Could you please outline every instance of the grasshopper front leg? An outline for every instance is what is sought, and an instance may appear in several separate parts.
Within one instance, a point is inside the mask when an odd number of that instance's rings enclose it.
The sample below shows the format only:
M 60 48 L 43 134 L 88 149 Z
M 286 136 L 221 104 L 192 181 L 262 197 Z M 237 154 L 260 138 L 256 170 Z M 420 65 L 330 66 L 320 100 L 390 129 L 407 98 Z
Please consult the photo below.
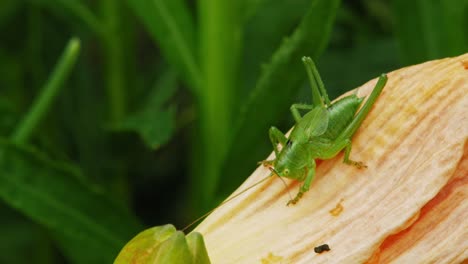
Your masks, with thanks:
M 295 198 L 289 201 L 288 200 L 287 206 L 296 204 L 302 197 L 304 193 L 308 191 L 310 188 L 311 183 L 314 178 L 315 174 L 316 164 L 315 160 L 311 160 L 311 163 L 306 168 L 306 177 Z
M 280 144 L 282 148 L 283 147 L 285 146 L 288 140 L 286 136 L 278 129 L 275 127 L 271 127 L 269 131 L 269 134 L 270 140 L 273 146 L 273 149 L 275 153 L 275 157 L 278 157 L 280 151 L 278 148 L 278 144 Z M 262 165 L 267 167 L 271 166 L 274 160 L 264 160 L 259 162 L 259 164 L 263 164 Z
M 278 148 L 278 144 L 280 144 L 282 148 L 283 147 L 286 145 L 288 139 L 287 138 L 280 130 L 275 127 L 271 127 L 269 131 L 269 135 L 271 143 L 272 143 L 273 147 L 276 157 L 278 156 L 280 151 Z

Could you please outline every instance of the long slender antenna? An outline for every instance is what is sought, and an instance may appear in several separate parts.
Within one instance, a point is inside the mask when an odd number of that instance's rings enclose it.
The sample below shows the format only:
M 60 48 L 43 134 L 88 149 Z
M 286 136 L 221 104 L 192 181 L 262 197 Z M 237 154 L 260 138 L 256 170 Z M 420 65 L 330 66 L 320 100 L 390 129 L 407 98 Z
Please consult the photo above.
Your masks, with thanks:
M 272 168 L 269 169 L 273 172 L 267 176 L 254 184 L 236 194 L 230 198 L 224 201 L 214 208 L 201 216 L 182 229 L 181 231 L 185 232 L 186 228 L 187 229 L 204 218 L 223 205 L 227 203 L 236 198 L 247 191 L 258 185 L 266 180 L 275 173 L 276 174 Z
M 289 200 L 293 200 L 293 199 L 286 183 L 282 177 L 280 176 L 279 175 L 274 168 L 270 168 L 271 171 L 278 176 L 278 177 L 282 182 L 284 185 L 286 190 L 287 190 L 289 198 L 291 199 Z

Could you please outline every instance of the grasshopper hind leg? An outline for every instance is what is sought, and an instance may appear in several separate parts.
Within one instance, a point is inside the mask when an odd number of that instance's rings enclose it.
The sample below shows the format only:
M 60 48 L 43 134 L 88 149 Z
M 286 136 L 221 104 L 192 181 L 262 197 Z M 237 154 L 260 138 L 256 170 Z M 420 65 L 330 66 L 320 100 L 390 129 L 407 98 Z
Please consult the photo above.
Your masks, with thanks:
M 360 161 L 356 161 L 352 160 L 349 158 L 352 146 L 351 140 L 348 140 L 348 143 L 345 148 L 344 158 L 343 162 L 350 165 L 354 166 L 360 169 L 363 168 L 367 168 L 367 165 Z
M 350 155 L 352 147 L 352 141 L 349 139 L 341 139 L 341 140 L 334 142 L 335 143 L 326 150 L 327 151 L 322 152 L 319 158 L 322 159 L 330 159 L 334 157 L 341 151 L 344 149 L 344 158 L 343 162 L 346 164 L 352 165 L 358 168 L 367 168 L 367 167 L 363 162 L 351 160 Z
M 349 158 L 351 150 L 351 141 L 350 139 L 361 125 L 364 120 L 369 113 L 374 104 L 381 93 L 387 82 L 388 78 L 386 74 L 382 74 L 379 78 L 373 90 L 367 99 L 365 103 L 361 109 L 356 115 L 352 121 L 346 128 L 338 137 L 336 141 L 343 145 L 345 152 L 344 163 L 349 164 L 355 166 L 359 168 L 368 168 L 365 164 L 361 162 L 350 160 Z

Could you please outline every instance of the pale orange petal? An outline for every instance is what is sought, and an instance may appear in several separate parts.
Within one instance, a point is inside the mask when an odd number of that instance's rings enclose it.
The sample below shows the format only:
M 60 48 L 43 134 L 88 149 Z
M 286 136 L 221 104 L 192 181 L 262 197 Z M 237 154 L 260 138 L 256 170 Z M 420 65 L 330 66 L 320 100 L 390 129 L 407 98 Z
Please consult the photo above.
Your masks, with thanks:
M 422 208 L 419 218 L 408 229 L 387 238 L 381 246 L 380 254 L 377 257 L 378 263 L 409 263 L 413 260 L 416 259 L 424 263 L 460 263 L 468 258 L 468 146 L 466 143 L 463 157 L 459 164 L 453 177 L 433 199 Z
M 281 181 L 276 178 L 270 179 L 216 210 L 195 229 L 204 235 L 209 255 L 213 263 L 257 263 L 271 255 L 278 257 L 285 263 L 362 263 L 379 259 L 385 263 L 400 258 L 411 263 L 417 263 L 421 260 L 437 260 L 438 264 L 466 258 L 467 246 L 467 218 L 466 179 L 466 170 L 461 160 L 468 137 L 468 72 L 463 62 L 468 61 L 468 53 L 459 57 L 434 61 L 401 69 L 388 74 L 389 80 L 379 99 L 353 139 L 352 159 L 365 162 L 367 169 L 359 169 L 342 163 L 343 155 L 321 162 L 317 168 L 317 175 L 309 190 L 296 206 L 287 207 L 288 193 Z M 270 170 L 260 166 L 237 191 L 242 190 L 268 175 Z M 359 88 L 358 95 L 364 96 L 370 93 L 377 80 L 373 80 Z M 332 250 L 320 254 L 314 253 L 314 247 L 327 243 Z M 299 186 L 298 181 L 286 180 L 289 191 L 295 195 Z M 386 238 L 409 227 L 412 223 L 414 227 L 401 233 L 402 237 Z M 341 207 L 338 213 L 331 213 L 336 207 Z M 433 240 L 429 244 L 421 240 Z M 448 223 L 456 226 L 447 227 Z

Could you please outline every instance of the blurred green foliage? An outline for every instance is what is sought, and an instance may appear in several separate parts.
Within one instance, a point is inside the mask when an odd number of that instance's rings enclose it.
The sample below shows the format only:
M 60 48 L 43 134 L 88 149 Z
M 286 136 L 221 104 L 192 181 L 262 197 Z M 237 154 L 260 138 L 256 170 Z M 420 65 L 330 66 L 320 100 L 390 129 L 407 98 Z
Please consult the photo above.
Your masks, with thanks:
M 458 55 L 468 51 L 468 0 L 446 0 L 387 1 L 381 0 L 343 1 L 335 0 L 219 0 L 186 1 L 182 0 L 2 0 L 0 4 L 0 175 L 0 229 L 3 235 L 0 239 L 0 263 L 111 263 L 124 243 L 145 227 L 172 223 L 180 228 L 218 203 L 236 188 L 271 151 L 267 133 L 268 127 L 274 125 L 285 131 L 293 125 L 288 109 L 291 103 L 310 101 L 310 89 L 304 85 L 306 76 L 300 58 L 307 54 L 315 59 L 331 97 L 335 97 L 384 72 L 432 59 Z

